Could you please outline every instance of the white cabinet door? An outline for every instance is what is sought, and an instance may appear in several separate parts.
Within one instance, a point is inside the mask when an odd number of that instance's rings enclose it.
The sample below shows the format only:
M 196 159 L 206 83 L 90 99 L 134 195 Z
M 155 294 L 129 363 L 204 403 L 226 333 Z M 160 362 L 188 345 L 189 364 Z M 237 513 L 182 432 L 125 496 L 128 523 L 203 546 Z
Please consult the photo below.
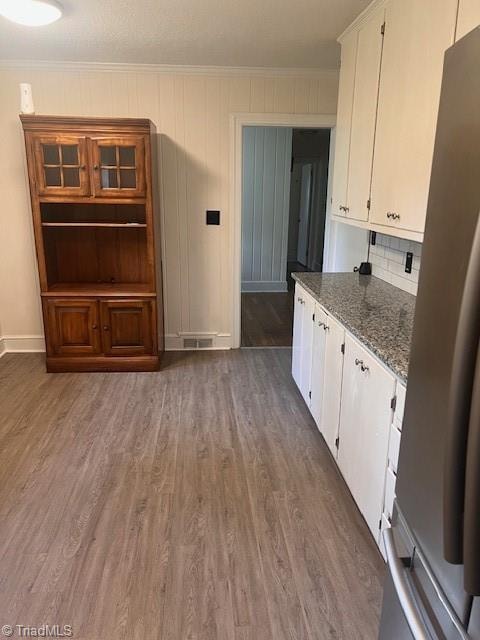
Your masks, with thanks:
M 395 389 L 395 377 L 388 372 L 362 347 L 347 334 L 345 342 L 345 350 L 339 436 L 338 464 L 357 504 L 375 538 L 378 539 L 379 524 L 382 511 L 390 426 L 392 418 L 391 400 Z
M 368 217 L 368 207 L 367 203 L 370 197 L 371 176 L 374 145 L 378 90 L 383 39 L 382 28 L 385 17 L 385 10 L 383 6 L 371 14 L 366 22 L 359 31 L 358 40 L 355 83 L 351 132 L 346 216 L 353 219 L 366 221 Z
M 303 291 L 299 285 L 297 284 L 295 288 L 294 305 L 293 335 L 292 344 L 292 376 L 300 389 L 301 383 L 301 365 L 302 343 L 303 315 L 303 300 L 302 295 Z
M 347 202 L 347 189 L 352 111 L 355 80 L 355 73 L 358 33 L 357 31 L 351 31 L 342 42 L 338 103 L 337 112 L 337 119 L 335 133 L 335 148 L 332 193 L 332 214 L 337 215 L 344 215 Z
M 372 179 L 370 222 L 400 229 L 423 233 L 425 220 L 443 66 L 444 51 L 453 43 L 458 0 L 442 0 L 440 9 L 438 0 L 390 0 L 386 6 L 386 25 L 383 47 Z
M 456 40 L 458 40 L 471 31 L 471 30 L 480 25 L 480 0 L 460 0 L 459 4 L 456 36 Z
M 339 429 L 340 409 L 342 382 L 344 359 L 342 348 L 345 338 L 345 332 L 344 327 L 331 317 L 327 316 L 326 342 L 325 343 L 325 372 L 324 395 L 320 425 L 321 431 L 326 442 L 335 458 L 337 457 L 337 452 L 336 441 Z
M 310 406 L 311 375 L 312 359 L 313 337 L 313 318 L 315 306 L 314 300 L 307 294 L 303 291 L 302 296 L 304 301 L 302 315 L 302 341 L 301 364 L 301 375 L 300 390 L 308 406 Z
M 313 328 L 313 345 L 312 358 L 311 381 L 311 412 L 319 430 L 322 432 L 322 427 L 321 423 L 324 398 L 325 378 L 326 367 L 325 366 L 325 356 L 326 332 L 325 328 L 327 321 L 327 315 L 321 307 L 315 305 Z

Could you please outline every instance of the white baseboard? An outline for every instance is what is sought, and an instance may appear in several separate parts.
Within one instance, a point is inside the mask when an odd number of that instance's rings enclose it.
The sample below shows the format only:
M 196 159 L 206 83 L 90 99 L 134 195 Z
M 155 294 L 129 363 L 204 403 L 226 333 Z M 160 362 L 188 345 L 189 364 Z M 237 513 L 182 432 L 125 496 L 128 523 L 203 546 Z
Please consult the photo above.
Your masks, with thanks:
M 216 350 L 227 350 L 232 348 L 232 339 L 231 334 L 193 333 L 182 333 L 180 334 L 167 334 L 165 337 L 165 350 L 168 351 L 189 350 L 195 351 Z M 184 338 L 203 339 L 212 339 L 212 346 L 204 348 L 193 348 L 184 347 Z
M 6 353 L 17 353 L 40 352 L 45 352 L 45 343 L 44 336 L 40 335 L 6 335 L 0 338 L 0 357 Z
M 284 292 L 288 290 L 287 281 L 243 281 L 241 284 L 241 289 L 242 293 L 247 292 Z

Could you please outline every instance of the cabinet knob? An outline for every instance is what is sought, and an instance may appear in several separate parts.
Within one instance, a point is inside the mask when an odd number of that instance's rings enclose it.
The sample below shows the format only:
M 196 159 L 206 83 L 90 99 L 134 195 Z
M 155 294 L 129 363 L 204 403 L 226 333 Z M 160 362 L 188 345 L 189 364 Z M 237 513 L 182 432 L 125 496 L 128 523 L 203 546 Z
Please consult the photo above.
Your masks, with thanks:
M 99 170 L 99 165 L 95 164 L 93 167 L 94 170 L 97 171 Z
M 104 331 L 109 331 L 109 327 L 108 325 L 104 325 L 103 328 Z
M 369 366 L 367 365 L 362 364 L 361 367 L 361 371 L 364 372 L 369 371 Z
M 330 327 L 327 325 L 325 324 L 323 325 L 324 331 L 328 331 Z
M 93 324 L 92 327 L 93 330 L 96 330 L 98 328 L 97 324 Z
M 80 166 L 80 170 L 85 171 L 86 169 L 86 164 L 85 166 L 84 164 Z

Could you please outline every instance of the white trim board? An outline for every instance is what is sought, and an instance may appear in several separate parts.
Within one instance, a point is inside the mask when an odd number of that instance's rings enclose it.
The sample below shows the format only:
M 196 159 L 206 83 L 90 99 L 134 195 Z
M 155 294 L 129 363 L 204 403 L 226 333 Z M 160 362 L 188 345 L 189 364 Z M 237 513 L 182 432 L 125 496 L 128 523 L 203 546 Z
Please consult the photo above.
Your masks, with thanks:
M 105 62 L 34 60 L 0 59 L 0 68 L 9 69 L 42 69 L 56 71 L 78 71 L 115 72 L 181 74 L 192 75 L 225 76 L 272 76 L 316 78 L 331 74 L 338 77 L 339 69 L 305 68 L 247 67 L 211 66 L 154 64 L 142 63 L 123 63 Z
M 255 292 L 286 292 L 288 289 L 287 281 L 242 281 L 241 285 L 241 289 L 242 293 Z
M 232 113 L 230 117 L 230 136 L 231 198 L 230 207 L 233 217 L 233 224 L 231 225 L 230 250 L 233 257 L 232 307 L 233 329 L 231 348 L 240 348 L 241 338 L 241 263 L 242 187 L 242 131 L 244 126 L 281 126 L 297 128 L 334 128 L 336 123 L 336 115 L 332 114 L 313 115 L 248 113 Z
M 45 341 L 43 335 L 6 335 L 0 338 L 0 357 L 7 353 L 20 353 L 41 352 L 45 352 Z

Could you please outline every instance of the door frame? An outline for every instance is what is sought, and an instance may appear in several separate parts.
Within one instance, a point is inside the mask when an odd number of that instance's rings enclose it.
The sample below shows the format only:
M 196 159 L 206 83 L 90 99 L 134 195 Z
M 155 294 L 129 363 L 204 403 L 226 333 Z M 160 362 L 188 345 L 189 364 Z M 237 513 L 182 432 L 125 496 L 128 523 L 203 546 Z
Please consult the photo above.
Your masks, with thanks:
M 242 200 L 243 128 L 247 126 L 266 126 L 296 128 L 323 128 L 334 129 L 336 122 L 336 114 L 326 114 L 322 115 L 255 113 L 232 113 L 230 117 L 230 161 L 231 181 L 232 185 L 230 207 L 233 218 L 230 231 L 230 249 L 233 260 L 232 313 L 233 325 L 232 348 L 240 348 L 241 342 L 241 284 L 242 250 L 241 241 L 242 219 Z M 330 152 L 332 151 L 335 137 L 331 135 L 330 146 Z M 334 167 L 332 162 L 329 167 Z M 329 199 L 327 198 L 327 208 Z

